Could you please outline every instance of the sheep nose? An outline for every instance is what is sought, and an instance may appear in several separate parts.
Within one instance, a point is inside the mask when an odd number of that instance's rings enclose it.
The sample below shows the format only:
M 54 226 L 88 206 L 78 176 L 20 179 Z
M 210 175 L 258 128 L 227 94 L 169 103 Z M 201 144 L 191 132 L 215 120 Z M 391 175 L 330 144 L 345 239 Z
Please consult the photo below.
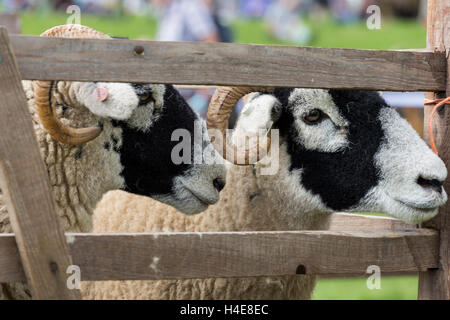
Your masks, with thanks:
M 436 192 L 441 193 L 442 191 L 443 181 L 440 181 L 436 179 L 427 179 L 421 176 L 418 177 L 417 182 L 421 187 L 426 188 L 430 188 L 436 191 Z
M 219 192 L 224 188 L 225 184 L 221 179 L 216 178 L 216 179 L 213 180 L 213 184 L 214 186 L 218 191 Z

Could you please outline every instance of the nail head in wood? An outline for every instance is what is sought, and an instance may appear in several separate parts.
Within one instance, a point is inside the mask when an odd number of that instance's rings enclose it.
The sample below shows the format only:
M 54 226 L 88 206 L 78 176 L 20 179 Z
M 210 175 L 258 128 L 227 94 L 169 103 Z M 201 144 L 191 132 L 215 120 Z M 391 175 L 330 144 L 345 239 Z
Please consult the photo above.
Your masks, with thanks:
M 135 46 L 134 51 L 136 55 L 143 55 L 145 50 L 143 46 L 137 45 L 139 46 Z
M 296 274 L 299 275 L 306 274 L 306 267 L 304 265 L 300 264 L 300 266 L 299 264 L 296 270 Z
M 56 273 L 58 270 L 58 265 L 57 263 L 52 261 L 51 263 L 50 261 L 50 269 L 53 274 L 57 274 Z

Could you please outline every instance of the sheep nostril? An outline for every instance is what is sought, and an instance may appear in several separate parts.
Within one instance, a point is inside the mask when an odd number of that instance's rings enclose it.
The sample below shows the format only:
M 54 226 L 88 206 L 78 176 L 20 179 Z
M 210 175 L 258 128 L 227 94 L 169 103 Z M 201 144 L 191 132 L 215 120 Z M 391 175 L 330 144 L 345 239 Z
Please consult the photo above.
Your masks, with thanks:
M 417 183 L 424 188 L 431 188 L 439 193 L 443 192 L 442 191 L 443 182 L 436 179 L 426 179 L 421 176 L 419 176 L 418 180 L 417 178 Z
M 220 192 L 223 188 L 224 188 L 225 184 L 222 180 L 218 179 L 214 179 L 213 182 L 214 187 Z

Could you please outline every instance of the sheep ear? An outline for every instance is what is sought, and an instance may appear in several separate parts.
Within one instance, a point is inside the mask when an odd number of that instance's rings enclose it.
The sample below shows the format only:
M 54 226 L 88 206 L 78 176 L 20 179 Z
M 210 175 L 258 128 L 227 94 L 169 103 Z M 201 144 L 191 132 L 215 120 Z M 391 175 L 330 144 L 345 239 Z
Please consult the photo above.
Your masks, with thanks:
M 281 104 L 275 96 L 268 94 L 253 93 L 247 98 L 247 102 L 244 107 L 238 120 L 236 127 L 238 130 L 242 130 L 248 133 L 258 133 L 262 130 L 269 131 L 273 123 L 279 118 L 281 110 Z
M 87 83 L 76 82 L 78 83 L 73 83 L 75 91 L 74 91 L 78 101 L 80 103 L 87 108 L 93 113 L 101 117 L 105 117 L 120 120 L 128 119 L 137 107 L 139 103 L 138 97 L 133 88 L 130 84 L 122 83 L 95 83 L 91 82 Z

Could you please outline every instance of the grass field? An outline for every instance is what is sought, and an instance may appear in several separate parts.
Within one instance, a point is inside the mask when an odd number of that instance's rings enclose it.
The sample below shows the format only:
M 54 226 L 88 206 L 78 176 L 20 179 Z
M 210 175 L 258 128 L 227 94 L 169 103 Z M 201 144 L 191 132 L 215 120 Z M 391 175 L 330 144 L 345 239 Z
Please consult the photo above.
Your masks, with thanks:
M 421 48 L 425 47 L 426 31 L 425 27 L 416 21 L 398 20 L 387 20 L 382 22 L 382 28 L 378 30 L 368 30 L 363 22 L 351 25 L 341 25 L 330 19 L 323 19 L 319 21 L 308 19 L 307 23 L 313 31 L 313 39 L 309 45 L 320 47 L 352 48 L 369 49 L 398 49 Z M 116 17 L 82 14 L 81 19 L 82 24 L 93 27 L 114 36 L 127 37 L 134 39 L 153 39 L 157 28 L 157 22 L 152 17 L 134 17 L 128 16 Z M 293 45 L 290 43 L 282 43 L 268 34 L 262 21 L 258 20 L 237 20 L 233 25 L 236 41 L 240 43 L 269 44 L 276 44 Z M 36 12 L 26 12 L 21 14 L 24 34 L 37 35 L 53 26 L 66 23 L 68 15 L 63 13 Z
M 307 24 L 312 28 L 314 37 L 309 45 L 323 47 L 374 49 L 397 49 L 420 48 L 425 47 L 426 31 L 424 26 L 414 21 L 383 21 L 381 30 L 368 30 L 363 22 L 353 25 L 344 26 L 336 23 L 328 18 L 317 20 L 308 20 Z M 312 299 L 417 299 L 417 276 L 405 276 L 403 277 L 382 277 L 380 290 L 369 290 L 366 286 L 366 279 L 320 279 Z M 156 33 L 157 25 L 156 21 L 149 17 L 106 17 L 83 14 L 81 18 L 81 23 L 107 33 L 114 36 L 128 37 L 132 39 L 152 39 Z M 257 20 L 237 20 L 233 26 L 237 42 L 244 43 L 269 44 L 290 44 L 277 41 L 267 33 L 263 23 Z M 27 12 L 21 14 L 24 34 L 37 35 L 54 25 L 65 24 L 68 16 L 63 13 Z
M 312 42 L 307 45 L 318 47 L 343 48 L 376 49 L 399 49 L 422 48 L 426 47 L 426 31 L 425 27 L 415 21 L 391 20 L 385 21 L 380 30 L 371 30 L 367 29 L 364 22 L 351 25 L 341 25 L 330 19 L 326 19 L 322 21 L 317 21 L 307 20 L 307 24 L 311 27 L 313 34 Z M 269 35 L 265 30 L 264 25 L 262 21 L 246 21 L 240 20 L 235 23 L 234 28 L 238 42 L 245 43 L 270 44 L 283 44 Z
M 377 289 L 369 290 L 366 285 L 366 278 L 330 279 L 319 279 L 313 295 L 313 300 L 372 300 L 376 299 L 387 300 L 417 300 L 418 284 L 417 276 L 387 276 L 381 278 L 381 288 Z

